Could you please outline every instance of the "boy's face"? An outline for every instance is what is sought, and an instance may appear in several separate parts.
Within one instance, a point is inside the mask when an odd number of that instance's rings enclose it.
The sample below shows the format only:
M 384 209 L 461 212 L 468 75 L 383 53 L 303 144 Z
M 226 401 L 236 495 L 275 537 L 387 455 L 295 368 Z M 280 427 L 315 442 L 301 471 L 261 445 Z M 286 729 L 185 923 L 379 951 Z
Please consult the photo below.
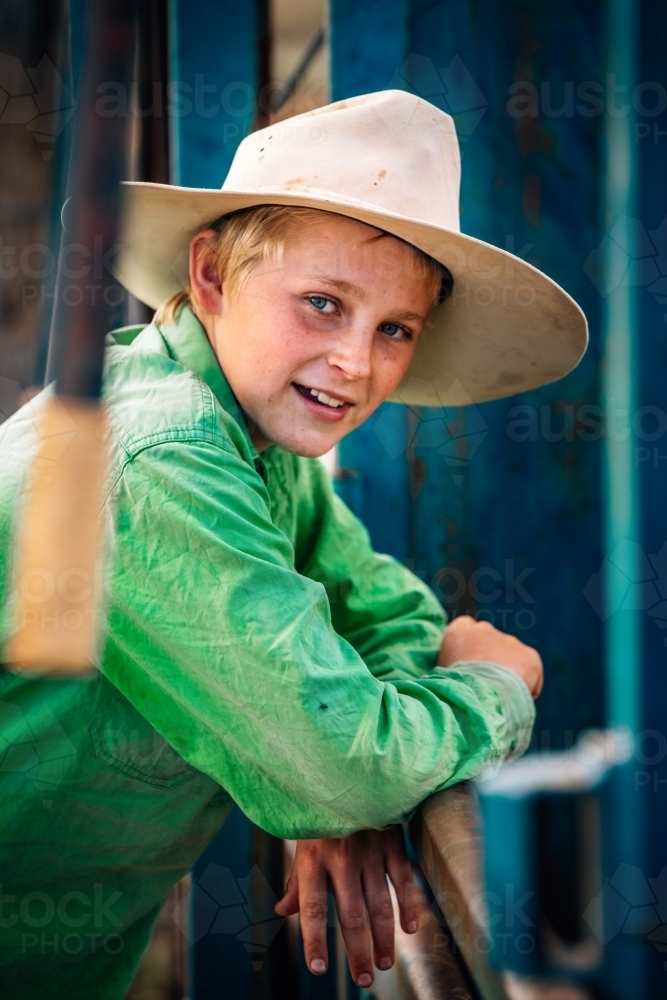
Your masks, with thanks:
M 274 442 L 296 454 L 313 457 L 325 454 L 345 435 L 362 423 L 396 388 L 409 367 L 431 303 L 426 280 L 417 269 L 412 252 L 404 244 L 364 224 L 341 217 L 324 216 L 321 225 L 305 227 L 285 250 L 282 263 L 264 262 L 255 268 L 235 295 L 226 294 L 210 264 L 191 258 L 191 285 L 203 312 L 207 333 L 234 394 L 249 419 L 252 439 L 259 451 Z

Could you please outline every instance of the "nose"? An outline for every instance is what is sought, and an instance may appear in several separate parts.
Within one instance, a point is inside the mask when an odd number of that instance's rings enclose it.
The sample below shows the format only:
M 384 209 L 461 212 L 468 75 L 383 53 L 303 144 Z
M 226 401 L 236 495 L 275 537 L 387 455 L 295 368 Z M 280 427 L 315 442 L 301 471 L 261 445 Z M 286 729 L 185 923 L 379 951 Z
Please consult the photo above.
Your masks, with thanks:
M 335 368 L 347 378 L 351 380 L 368 379 L 372 371 L 372 357 L 375 329 L 368 324 L 359 322 L 351 325 L 336 338 L 336 342 L 328 352 L 327 359 L 329 365 Z

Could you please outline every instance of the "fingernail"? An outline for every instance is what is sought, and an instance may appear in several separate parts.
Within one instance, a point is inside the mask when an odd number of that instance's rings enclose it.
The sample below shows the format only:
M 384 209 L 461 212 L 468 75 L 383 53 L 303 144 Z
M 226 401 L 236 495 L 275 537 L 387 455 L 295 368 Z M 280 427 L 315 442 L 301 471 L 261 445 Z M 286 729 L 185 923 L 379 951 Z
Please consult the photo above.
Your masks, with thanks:
M 381 959 L 379 965 L 380 969 L 384 970 L 388 970 L 392 967 L 393 963 L 392 959 L 390 957 L 386 957 Z
M 408 933 L 414 933 L 418 930 L 418 925 L 416 921 L 411 921 L 407 926 Z
M 317 958 L 312 960 L 311 965 L 311 971 L 315 973 L 322 973 L 326 971 L 326 963 L 322 958 Z
M 357 981 L 357 985 L 361 987 L 367 987 L 371 985 L 372 979 L 371 975 L 367 973 L 362 973 L 359 977 Z

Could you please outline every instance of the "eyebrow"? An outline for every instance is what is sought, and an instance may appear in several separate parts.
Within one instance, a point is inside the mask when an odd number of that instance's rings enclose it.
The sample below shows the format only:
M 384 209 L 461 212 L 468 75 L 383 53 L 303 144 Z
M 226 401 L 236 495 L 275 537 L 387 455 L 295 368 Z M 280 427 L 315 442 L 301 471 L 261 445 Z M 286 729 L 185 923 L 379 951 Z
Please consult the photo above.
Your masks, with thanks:
M 323 273 L 317 273 L 313 275 L 313 279 L 324 281 L 338 289 L 342 292 L 351 296 L 359 301 L 365 302 L 368 298 L 367 293 L 359 286 L 345 280 L 333 278 Z M 395 319 L 400 320 L 425 322 L 426 318 L 424 315 L 407 310 L 403 310 L 393 314 Z
M 360 301 L 366 301 L 368 297 L 367 293 L 359 286 L 345 280 L 333 278 L 324 273 L 315 273 L 312 277 L 316 280 L 322 280 L 337 288 L 341 291 L 352 296 Z

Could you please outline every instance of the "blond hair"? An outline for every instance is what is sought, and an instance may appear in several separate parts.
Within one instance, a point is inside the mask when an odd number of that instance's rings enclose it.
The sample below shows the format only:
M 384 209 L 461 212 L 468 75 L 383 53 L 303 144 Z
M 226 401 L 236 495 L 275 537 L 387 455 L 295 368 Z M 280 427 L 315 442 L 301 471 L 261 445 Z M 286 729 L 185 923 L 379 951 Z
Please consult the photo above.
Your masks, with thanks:
M 316 225 L 322 221 L 322 215 L 333 215 L 322 210 L 296 206 L 264 205 L 241 210 L 222 217 L 207 227 L 216 230 L 216 235 L 199 247 L 199 257 L 208 256 L 232 295 L 241 289 L 254 267 L 263 261 L 272 260 L 279 263 L 286 247 L 299 229 Z M 448 294 L 451 284 L 451 275 L 441 264 L 411 244 L 401 240 L 412 252 L 414 265 L 427 284 L 433 306 Z M 158 307 L 153 320 L 157 325 L 174 323 L 182 306 L 186 304 L 199 316 L 199 308 L 188 281 L 184 289 L 167 299 Z M 381 231 L 380 236 L 391 235 Z

